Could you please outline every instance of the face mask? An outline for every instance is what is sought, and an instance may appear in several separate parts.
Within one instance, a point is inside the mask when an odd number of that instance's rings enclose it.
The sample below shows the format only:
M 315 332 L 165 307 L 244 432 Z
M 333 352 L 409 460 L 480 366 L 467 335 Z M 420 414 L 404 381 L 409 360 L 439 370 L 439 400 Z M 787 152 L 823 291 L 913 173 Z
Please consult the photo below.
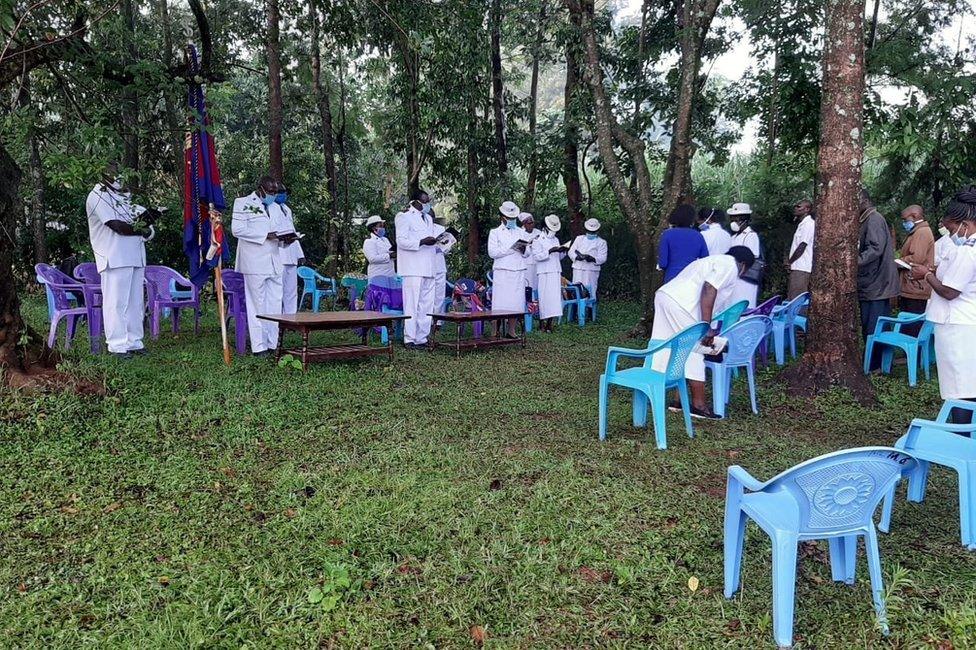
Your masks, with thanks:
M 592 240 L 596 239 L 599 235 L 596 233 L 587 233 L 586 236 L 587 239 Z
M 275 202 L 279 204 L 283 204 L 287 202 L 288 192 L 279 192 L 275 198 Z
M 430 203 L 423 203 L 422 206 L 422 210 L 423 214 L 428 215 L 429 215 L 431 208 L 431 207 Z
M 741 228 L 739 222 L 732 221 L 734 222 L 730 222 L 729 226 L 731 231 L 735 233 L 739 232 Z
M 704 231 L 709 229 L 709 221 L 706 220 L 706 221 L 701 224 L 698 226 L 699 230 Z
M 380 227 L 375 230 L 375 234 L 380 238 L 385 237 L 386 231 L 385 227 Z
M 939 234 L 944 237 L 949 237 L 950 235 L 950 231 L 944 226 L 940 226 L 938 230 Z
M 507 219 L 505 224 L 507 229 L 512 230 L 516 229 L 517 227 L 517 219 Z
M 904 228 L 906 232 L 910 232 L 914 229 L 915 225 L 916 224 L 912 221 L 905 220 L 904 222 L 903 220 L 903 228 Z
M 276 194 L 267 194 L 261 198 L 262 202 L 265 207 L 269 206 L 275 202 Z
M 961 224 L 955 233 L 951 235 L 953 243 L 958 246 L 959 246 L 965 243 L 969 235 L 965 236 L 959 234 L 959 231 L 963 229 Z

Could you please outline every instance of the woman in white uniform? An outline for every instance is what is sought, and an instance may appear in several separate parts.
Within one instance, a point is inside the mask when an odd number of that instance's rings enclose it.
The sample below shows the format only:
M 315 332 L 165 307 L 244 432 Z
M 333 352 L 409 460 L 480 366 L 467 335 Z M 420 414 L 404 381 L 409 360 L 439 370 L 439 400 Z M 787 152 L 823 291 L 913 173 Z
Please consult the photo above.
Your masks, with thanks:
M 940 263 L 935 271 L 924 266 L 912 265 L 912 277 L 928 283 L 933 289 L 926 311 L 926 320 L 934 324 L 935 347 L 940 391 L 942 399 L 962 399 L 976 401 L 976 326 L 976 187 L 955 195 L 947 208 L 943 222 L 947 224 L 956 250 L 950 258 Z M 969 416 L 953 410 L 952 418 L 955 423 L 969 423 Z
M 731 238 L 731 246 L 743 246 L 749 249 L 757 259 L 760 258 L 761 245 L 759 236 L 752 228 L 750 224 L 752 215 L 751 205 L 744 203 L 736 203 L 728 210 L 729 226 L 733 234 Z M 755 283 L 740 277 L 737 280 L 730 299 L 729 306 L 746 299 L 749 308 L 754 308 L 757 304 L 759 285 Z
M 386 235 L 385 223 L 381 217 L 374 215 L 367 219 L 366 226 L 370 234 L 363 244 L 363 252 L 368 262 L 367 277 L 371 280 L 376 277 L 384 276 L 388 277 L 396 275 L 394 263 L 396 253 Z
M 536 263 L 536 268 L 538 285 L 539 315 L 542 331 L 552 333 L 555 319 L 562 315 L 561 259 L 566 255 L 566 247 L 560 244 L 556 236 L 561 227 L 561 223 L 557 215 L 550 215 L 544 218 L 544 228 L 533 242 L 531 248 L 532 256 Z
M 540 236 L 540 231 L 535 229 L 534 218 L 532 214 L 522 211 L 519 215 L 518 220 L 522 230 L 522 239 L 532 242 Z M 536 260 L 532 254 L 526 260 L 526 283 L 533 291 L 538 290 Z
M 572 282 L 581 284 L 591 290 L 593 298 L 597 298 L 598 284 L 601 267 L 606 261 L 608 256 L 608 246 L 606 241 L 598 235 L 601 224 L 596 218 L 589 218 L 584 223 L 585 235 L 576 236 L 568 253 L 572 263 Z
M 527 245 L 522 244 L 524 233 L 518 226 L 519 207 L 514 203 L 506 200 L 499 208 L 501 224 L 490 231 L 488 241 L 488 254 L 493 260 L 492 310 L 524 313 L 526 308 L 525 297 L 526 282 L 525 278 L 526 262 L 529 252 Z M 507 337 L 515 338 L 516 318 L 508 320 Z

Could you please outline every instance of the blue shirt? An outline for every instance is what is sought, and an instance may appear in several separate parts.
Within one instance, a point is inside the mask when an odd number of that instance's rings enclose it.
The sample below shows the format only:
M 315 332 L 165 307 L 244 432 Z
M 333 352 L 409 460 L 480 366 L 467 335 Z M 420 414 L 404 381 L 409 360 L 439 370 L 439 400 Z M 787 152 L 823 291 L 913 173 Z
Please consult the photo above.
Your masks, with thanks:
M 664 283 L 668 282 L 675 277 L 691 262 L 709 255 L 708 249 L 703 236 L 698 230 L 691 228 L 678 227 L 669 229 L 663 233 L 660 243 L 658 254 L 658 266 L 664 270 Z

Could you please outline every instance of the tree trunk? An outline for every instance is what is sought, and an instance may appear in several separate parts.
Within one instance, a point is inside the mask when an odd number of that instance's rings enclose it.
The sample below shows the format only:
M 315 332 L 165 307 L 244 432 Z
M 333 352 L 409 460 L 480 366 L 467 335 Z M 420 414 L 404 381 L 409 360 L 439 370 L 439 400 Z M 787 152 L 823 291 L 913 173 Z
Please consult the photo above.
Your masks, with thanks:
M 329 90 L 327 80 L 322 76 L 321 59 L 320 28 L 318 6 L 315 2 L 310 2 L 309 7 L 311 26 L 311 64 L 313 91 L 320 120 L 320 133 L 324 155 L 327 186 L 329 195 L 326 210 L 325 246 L 328 255 L 327 274 L 333 278 L 337 271 L 338 216 L 337 208 L 338 202 L 338 179 L 335 161 L 335 146 Z
M 14 257 L 17 247 L 12 235 L 17 229 L 17 220 L 21 171 L 4 147 L 0 143 L 0 237 L 4 237 L 0 248 L 0 368 L 6 369 L 24 370 L 26 366 L 18 345 L 25 326 L 21 316 L 13 270 Z
M 506 122 L 500 46 L 502 14 L 501 9 L 501 0 L 492 0 L 490 15 L 490 56 L 492 87 L 492 104 L 495 127 L 496 156 L 501 192 L 504 198 L 508 197 L 509 189 Z
M 472 84 L 468 91 L 467 109 L 468 129 L 466 165 L 466 196 L 468 215 L 467 253 L 468 273 L 473 276 L 478 274 L 478 264 L 481 246 L 480 239 L 479 214 L 479 192 L 480 186 L 478 176 L 478 140 L 476 136 L 478 132 L 478 124 L 476 106 L 476 85 Z
M 768 109 L 767 124 L 767 158 L 766 163 L 768 167 L 772 165 L 776 152 L 776 141 L 778 133 L 779 121 L 779 77 L 781 61 L 778 43 L 774 44 L 774 57 L 772 73 L 770 96 L 770 101 Z
M 48 259 L 46 246 L 44 188 L 44 175 L 37 129 L 39 117 L 38 112 L 32 109 L 30 94 L 31 90 L 30 73 L 24 75 L 18 98 L 18 103 L 21 108 L 29 111 L 31 115 L 31 122 L 28 127 L 27 134 L 29 153 L 30 198 L 29 219 L 32 231 L 35 263 L 47 263 Z
M 344 73 L 346 67 L 340 50 L 338 70 L 339 92 L 340 105 L 339 110 L 340 123 L 337 141 L 342 169 L 342 180 L 343 184 L 342 195 L 342 224 L 343 228 L 342 241 L 344 263 L 343 268 L 348 270 L 352 247 L 352 228 L 349 193 L 349 162 L 347 148 L 347 132 L 346 93 Z
M 578 151 L 579 130 L 573 109 L 579 74 L 579 67 L 574 50 L 575 44 L 571 42 L 566 45 L 566 76 L 564 88 L 564 139 L 563 152 L 564 156 L 563 173 L 564 186 L 566 187 L 570 234 L 575 237 L 583 233 L 583 219 L 582 204 L 583 200 L 578 167 L 579 156 Z M 575 25 L 579 28 L 579 21 L 571 16 Z
M 537 24 L 535 39 L 533 46 L 529 100 L 529 132 L 530 154 L 523 210 L 533 213 L 534 207 L 538 170 L 536 133 L 537 135 L 537 115 L 538 93 L 540 60 L 546 15 L 547 3 L 543 0 L 540 4 L 540 9 Z
M 124 149 L 123 166 L 136 172 L 140 170 L 139 142 L 139 105 L 138 96 L 134 84 L 127 84 L 123 90 L 123 108 L 121 116 L 123 131 L 123 143 Z M 135 35 L 135 10 L 133 6 L 133 0 L 122 0 L 122 12 L 124 21 L 127 56 L 129 65 L 135 64 L 138 60 L 138 54 Z
M 268 91 L 269 165 L 270 174 L 279 181 L 283 180 L 282 139 L 283 107 L 281 91 L 281 71 L 279 29 L 280 18 L 278 0 L 266 0 L 266 20 L 267 24 L 266 45 L 266 54 L 268 62 Z
M 406 189 L 408 202 L 420 190 L 420 154 L 418 145 L 420 126 L 420 112 L 418 92 L 418 71 L 415 65 L 418 61 L 404 43 L 401 52 L 404 63 L 404 73 L 407 85 L 407 91 L 404 96 L 404 109 L 407 115 L 406 150 L 407 178 Z
M 864 38 L 864 0 L 830 0 L 827 5 L 820 135 L 818 220 L 814 249 L 814 270 L 806 352 L 798 364 L 783 374 L 792 392 L 806 395 L 818 393 L 834 386 L 843 386 L 863 403 L 873 397 L 873 388 L 862 373 L 857 329 L 855 323 L 858 306 L 856 293 L 859 221 L 858 196 L 861 185 L 863 152 Z
M 172 93 L 164 88 L 163 95 L 166 126 L 169 132 L 168 139 L 172 150 L 172 161 L 174 173 L 178 180 L 178 187 L 182 190 L 184 182 L 184 139 L 178 114 Z M 163 63 L 166 68 L 171 68 L 174 64 L 175 53 L 173 44 L 171 19 L 168 7 L 168 0 L 159 0 L 158 8 L 163 38 Z

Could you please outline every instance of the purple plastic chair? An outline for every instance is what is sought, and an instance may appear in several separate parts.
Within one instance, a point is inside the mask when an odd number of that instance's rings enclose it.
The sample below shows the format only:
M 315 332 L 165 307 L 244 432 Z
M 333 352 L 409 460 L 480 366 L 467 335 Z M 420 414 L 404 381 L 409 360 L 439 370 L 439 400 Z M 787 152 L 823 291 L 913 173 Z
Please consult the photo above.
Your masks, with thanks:
M 47 342 L 48 347 L 54 349 L 57 337 L 57 326 L 62 319 L 67 318 L 66 324 L 65 349 L 70 349 L 70 345 L 75 335 L 78 321 L 83 318 L 87 319 L 88 313 L 87 307 L 81 307 L 73 306 L 70 296 L 82 289 L 81 283 L 49 265 L 40 263 L 35 265 L 35 269 L 37 276 L 41 277 L 53 296 L 54 306 Z
M 485 310 L 479 291 L 479 283 L 471 278 L 460 278 L 455 282 L 451 304 L 448 311 L 461 312 L 479 312 Z M 483 335 L 483 321 L 477 321 L 472 324 L 473 336 L 480 339 Z M 458 328 L 463 330 L 464 324 L 458 322 Z M 489 281 L 492 275 L 489 271 Z
M 193 309 L 194 315 L 194 334 L 199 333 L 199 321 L 201 312 L 198 288 L 175 270 L 165 266 L 146 266 L 145 275 L 148 298 L 147 305 L 150 315 L 150 330 L 153 339 L 159 339 L 160 325 L 164 310 L 168 309 L 172 311 L 172 330 L 174 334 L 179 332 L 180 309 Z M 171 282 L 178 286 L 186 287 L 193 293 L 190 299 L 175 297 L 171 292 Z
M 223 270 L 221 274 L 224 295 L 228 303 L 227 308 L 226 319 L 234 319 L 236 351 L 238 355 L 246 354 L 248 335 L 247 312 L 244 291 L 244 278 L 241 273 L 231 270 Z
M 364 306 L 365 310 L 377 311 L 402 315 L 403 311 L 402 278 L 398 276 L 377 276 L 370 280 L 365 292 Z M 378 327 L 373 329 L 379 333 L 383 344 L 388 343 L 388 333 L 386 327 Z M 395 326 L 394 338 L 402 335 L 402 325 L 399 321 Z
M 744 312 L 742 316 L 744 318 L 750 316 L 762 316 L 771 317 L 773 310 L 782 302 L 782 296 L 775 295 L 755 307 Z M 765 337 L 758 346 L 758 352 L 761 357 L 763 366 L 768 365 L 768 341 Z
M 77 265 L 72 272 L 76 279 L 85 284 L 100 285 L 100 275 L 94 262 L 85 262 Z
M 101 279 L 95 263 L 91 262 L 84 262 L 76 266 L 73 271 L 74 277 L 82 283 L 84 300 L 87 311 L 87 317 L 91 342 L 91 351 L 97 354 L 100 350 L 102 331 L 102 304 Z

